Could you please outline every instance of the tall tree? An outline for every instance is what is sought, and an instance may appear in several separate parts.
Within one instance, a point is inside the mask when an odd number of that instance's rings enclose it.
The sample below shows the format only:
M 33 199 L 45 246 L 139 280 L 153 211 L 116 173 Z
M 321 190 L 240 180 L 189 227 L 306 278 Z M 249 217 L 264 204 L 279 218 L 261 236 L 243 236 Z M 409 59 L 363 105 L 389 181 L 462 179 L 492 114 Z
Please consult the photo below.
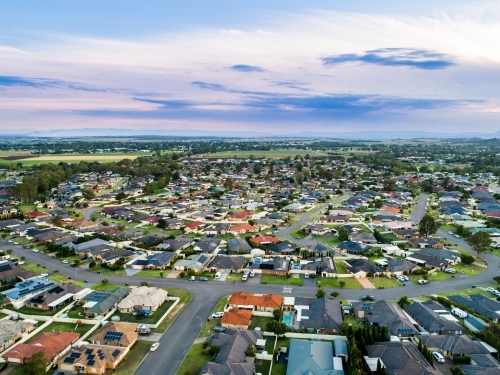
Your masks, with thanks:
M 479 231 L 468 237 L 467 241 L 471 246 L 477 253 L 479 258 L 480 253 L 484 252 L 489 250 L 491 245 L 491 238 L 490 233 L 483 231 Z
M 397 301 L 398 305 L 402 308 L 404 308 L 405 305 L 409 305 L 413 303 L 407 296 L 403 296 Z
M 48 366 L 48 362 L 45 356 L 43 350 L 42 352 L 38 352 L 34 354 L 29 358 L 25 360 L 25 365 L 23 368 L 23 375 L 45 375 L 46 371 L 46 367 Z
M 434 218 L 428 214 L 426 214 L 421 220 L 419 224 L 419 230 L 420 234 L 425 236 L 426 238 L 430 235 L 435 234 L 437 231 L 438 227 Z

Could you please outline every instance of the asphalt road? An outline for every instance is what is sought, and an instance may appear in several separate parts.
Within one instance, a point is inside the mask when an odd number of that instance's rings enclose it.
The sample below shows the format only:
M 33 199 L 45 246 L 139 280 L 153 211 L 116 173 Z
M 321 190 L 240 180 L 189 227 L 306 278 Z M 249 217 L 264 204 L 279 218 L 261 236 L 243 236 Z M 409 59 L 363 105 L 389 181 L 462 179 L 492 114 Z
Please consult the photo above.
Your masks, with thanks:
M 426 208 L 427 200 L 429 197 L 426 193 L 421 193 L 419 197 L 419 198 L 415 204 L 410 217 L 412 222 L 418 225 L 421 220 L 425 214 L 426 212 Z

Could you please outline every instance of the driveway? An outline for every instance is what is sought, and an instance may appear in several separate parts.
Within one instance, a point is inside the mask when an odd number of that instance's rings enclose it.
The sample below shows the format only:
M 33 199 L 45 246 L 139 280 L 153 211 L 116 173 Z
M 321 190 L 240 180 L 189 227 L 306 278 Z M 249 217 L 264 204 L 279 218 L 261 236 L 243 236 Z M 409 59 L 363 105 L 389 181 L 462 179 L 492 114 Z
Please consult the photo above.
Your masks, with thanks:
M 374 285 L 366 278 L 358 278 L 359 283 L 366 289 L 376 289 Z
M 445 356 L 445 361 L 444 363 L 440 363 L 435 360 L 434 359 L 434 364 L 437 369 L 444 375 L 452 375 L 450 368 L 450 367 L 454 367 L 456 366 L 454 362 L 449 358 L 446 358 Z

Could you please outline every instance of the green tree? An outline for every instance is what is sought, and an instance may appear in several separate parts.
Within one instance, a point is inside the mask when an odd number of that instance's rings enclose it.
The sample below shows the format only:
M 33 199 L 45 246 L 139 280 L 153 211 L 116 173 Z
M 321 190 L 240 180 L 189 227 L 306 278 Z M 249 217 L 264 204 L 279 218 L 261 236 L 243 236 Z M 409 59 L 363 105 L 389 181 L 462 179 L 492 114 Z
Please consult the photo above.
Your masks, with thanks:
M 49 363 L 45 357 L 44 352 L 42 351 L 34 354 L 29 358 L 25 360 L 25 364 L 23 367 L 23 375 L 45 375 L 46 371 L 46 367 L 47 367 Z
M 60 215 L 58 215 L 52 219 L 53 224 L 60 227 L 61 226 L 63 225 L 62 218 Z
M 490 249 L 491 242 L 491 238 L 490 233 L 483 231 L 479 231 L 468 237 L 467 241 L 471 246 L 477 253 L 479 258 L 480 253 L 484 252 Z
M 95 193 L 91 190 L 93 189 L 82 189 L 82 193 L 84 198 L 88 200 L 94 199 L 95 197 Z
M 395 188 L 396 184 L 396 180 L 392 179 L 385 179 L 383 182 L 383 190 L 388 191 L 393 191 Z
M 109 283 L 109 279 L 105 279 L 107 278 L 103 279 L 102 278 L 101 284 L 103 285 L 107 285 Z
M 276 321 L 280 322 L 282 320 L 283 316 L 283 311 L 281 309 L 277 308 L 273 310 L 273 316 Z
M 426 237 L 430 235 L 435 234 L 438 228 L 438 227 L 434 218 L 428 214 L 426 214 L 421 220 L 419 224 L 419 230 L 420 234 Z
M 466 254 L 461 254 L 461 262 L 465 265 L 469 265 L 473 263 L 474 261 L 474 257 L 470 255 Z
M 325 293 L 326 294 L 324 289 L 319 288 L 316 293 L 315 295 L 318 299 L 323 298 L 325 297 Z
M 153 194 L 155 190 L 155 186 L 154 183 L 149 183 L 144 186 L 143 191 L 144 195 L 149 195 Z
M 272 332 L 276 334 L 277 335 L 282 335 L 286 333 L 287 331 L 287 327 L 285 323 L 279 322 L 275 320 L 273 320 L 266 323 L 266 329 L 268 332 Z
M 345 281 L 341 280 L 339 283 L 339 285 L 341 288 L 345 287 L 346 283 Z
M 409 305 L 413 303 L 412 299 L 411 301 L 407 296 L 403 296 L 397 301 L 398 305 L 402 308 L 404 308 L 405 305 Z
M 348 229 L 343 226 L 338 229 L 338 236 L 340 241 L 347 241 L 349 236 L 349 232 Z
M 466 373 L 458 366 L 456 367 L 450 367 L 451 374 L 454 375 L 466 375 Z

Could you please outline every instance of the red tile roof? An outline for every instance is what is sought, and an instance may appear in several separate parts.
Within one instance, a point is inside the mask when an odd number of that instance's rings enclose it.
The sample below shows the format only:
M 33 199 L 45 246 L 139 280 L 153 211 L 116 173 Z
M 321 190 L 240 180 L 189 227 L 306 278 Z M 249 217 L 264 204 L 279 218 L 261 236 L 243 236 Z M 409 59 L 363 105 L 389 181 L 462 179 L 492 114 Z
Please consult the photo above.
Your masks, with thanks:
M 75 332 L 59 332 L 55 333 L 47 332 L 42 333 L 28 344 L 19 344 L 15 347 L 2 355 L 5 359 L 16 358 L 24 359 L 29 358 L 36 353 L 43 352 L 47 360 L 51 361 L 67 347 L 78 340 L 79 334 Z

